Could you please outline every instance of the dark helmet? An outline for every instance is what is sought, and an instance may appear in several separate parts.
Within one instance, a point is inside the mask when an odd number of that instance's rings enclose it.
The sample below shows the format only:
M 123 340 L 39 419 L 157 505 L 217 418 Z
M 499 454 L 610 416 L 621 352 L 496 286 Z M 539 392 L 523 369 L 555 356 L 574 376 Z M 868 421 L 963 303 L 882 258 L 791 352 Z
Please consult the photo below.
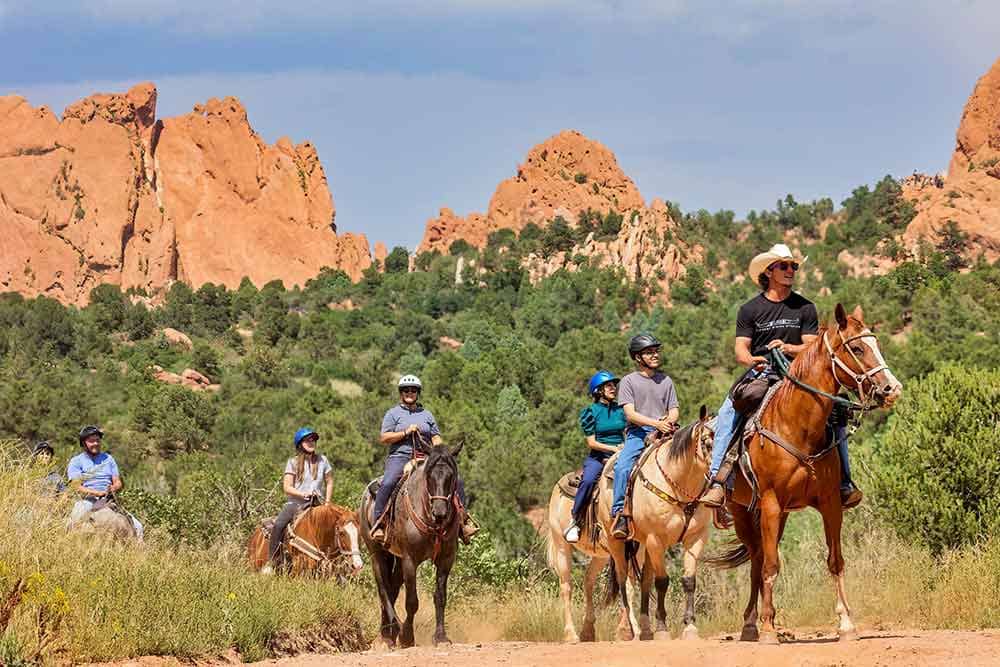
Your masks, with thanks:
M 47 451 L 50 455 L 54 455 L 54 449 L 52 445 L 47 441 L 43 440 L 35 444 L 32 453 L 35 456 Z
M 302 427 L 295 432 L 294 439 L 294 444 L 296 449 L 300 448 L 302 441 L 303 441 L 310 436 L 315 435 L 318 439 L 319 435 L 314 430 L 308 427 Z
M 104 433 L 97 426 L 89 425 L 82 428 L 79 434 L 79 442 L 82 447 L 86 439 L 92 435 L 96 435 L 103 439 Z
M 613 382 L 617 383 L 619 380 L 615 375 L 608 371 L 604 370 L 600 370 L 594 375 L 590 379 L 588 387 L 588 392 L 592 397 L 600 387 L 609 382 Z
M 631 338 L 628 347 L 630 357 L 634 358 L 637 354 L 646 349 L 653 347 L 662 347 L 661 342 L 654 336 L 650 334 L 642 333 Z

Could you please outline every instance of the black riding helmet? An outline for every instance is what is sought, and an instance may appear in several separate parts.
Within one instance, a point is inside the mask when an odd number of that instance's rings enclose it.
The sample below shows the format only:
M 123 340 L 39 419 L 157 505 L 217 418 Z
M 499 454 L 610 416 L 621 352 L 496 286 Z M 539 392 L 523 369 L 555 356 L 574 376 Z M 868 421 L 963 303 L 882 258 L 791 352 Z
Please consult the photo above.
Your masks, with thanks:
M 79 442 L 82 447 L 86 439 L 92 435 L 97 435 L 103 440 L 104 434 L 97 426 L 89 425 L 82 428 L 79 434 Z
M 628 347 L 630 357 L 634 359 L 637 354 L 646 349 L 653 347 L 662 347 L 661 342 L 654 336 L 650 334 L 642 333 L 631 338 Z
M 43 440 L 35 444 L 32 453 L 35 457 L 42 452 L 47 451 L 49 454 L 54 455 L 54 449 L 52 445 L 47 441 Z

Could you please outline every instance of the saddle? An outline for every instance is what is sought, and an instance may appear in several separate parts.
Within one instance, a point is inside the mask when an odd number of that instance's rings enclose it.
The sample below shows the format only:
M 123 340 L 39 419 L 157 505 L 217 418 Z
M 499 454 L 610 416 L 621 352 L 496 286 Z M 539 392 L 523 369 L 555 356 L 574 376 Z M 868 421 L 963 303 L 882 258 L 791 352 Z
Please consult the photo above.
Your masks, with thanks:
M 571 499 L 575 499 L 580 484 L 582 480 L 582 469 L 578 469 L 567 473 L 557 481 L 557 486 L 561 494 L 565 497 Z
M 586 536 L 591 543 L 596 545 L 600 536 L 600 525 L 597 519 L 597 511 L 600 494 L 600 484 L 594 486 L 587 504 L 582 521 L 579 526 L 581 534 Z M 582 468 L 567 473 L 558 480 L 557 487 L 560 493 L 565 497 L 572 500 L 576 498 L 582 478 Z
M 630 472 L 626 487 L 625 504 L 623 511 L 626 516 L 632 516 L 632 507 L 633 491 L 641 469 L 648 459 L 662 443 L 667 442 L 668 438 L 659 439 L 655 431 L 646 436 L 644 450 Z M 614 467 L 620 455 L 620 451 L 613 454 L 604 465 L 603 477 L 614 480 Z
M 297 551 L 318 562 L 324 560 L 325 556 L 320 549 L 295 533 L 295 528 L 310 511 L 321 503 L 315 499 L 312 503 L 296 513 L 292 520 L 287 526 L 283 542 L 283 553 L 290 558 L 292 550 Z M 270 540 L 277 517 L 273 516 L 263 519 L 260 525 L 265 541 Z
M 391 527 L 394 522 L 396 501 L 400 490 L 411 475 L 422 466 L 425 460 L 423 457 L 411 459 L 405 466 L 402 474 L 387 503 L 383 520 L 386 535 L 385 544 L 391 544 Z M 383 476 L 379 476 L 370 482 L 366 489 L 369 496 L 369 502 L 366 507 L 367 521 L 369 526 L 374 524 L 373 510 L 375 497 L 382 484 Z

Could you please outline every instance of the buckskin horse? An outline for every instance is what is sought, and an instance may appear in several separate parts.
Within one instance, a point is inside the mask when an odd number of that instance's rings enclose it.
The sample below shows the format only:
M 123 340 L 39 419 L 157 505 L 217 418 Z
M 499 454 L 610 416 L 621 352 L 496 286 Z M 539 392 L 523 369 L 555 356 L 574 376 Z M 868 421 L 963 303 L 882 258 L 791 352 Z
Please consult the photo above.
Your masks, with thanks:
M 840 498 L 840 463 L 835 445 L 828 442 L 826 427 L 835 400 L 845 400 L 834 396 L 842 388 L 856 394 L 861 402 L 852 406 L 862 410 L 875 405 L 889 409 L 901 395 L 902 386 L 885 363 L 874 333 L 865 325 L 860 305 L 849 316 L 840 303 L 835 308 L 835 329 L 822 328 L 813 342 L 794 359 L 784 380 L 771 389 L 753 423 L 753 433 L 746 446 L 757 489 L 756 499 L 745 474 L 736 474 L 735 486 L 726 504 L 734 518 L 739 547 L 710 560 L 721 567 L 734 567 L 750 561 L 750 597 L 745 612 L 741 640 L 777 644 L 773 590 L 779 571 L 778 547 L 789 512 L 811 507 L 821 512 L 828 551 L 827 566 L 833 578 L 837 598 L 836 611 L 839 617 L 839 638 L 844 641 L 858 638 L 846 596 L 841 538 L 843 511 Z M 758 595 L 761 603 L 761 632 L 757 627 Z
M 287 533 L 285 539 L 291 563 L 291 575 L 314 573 L 325 565 L 349 555 L 353 572 L 357 573 L 363 565 L 359 549 L 359 520 L 354 510 L 331 504 L 322 504 L 305 510 L 304 515 L 295 524 L 294 530 L 295 538 L 290 545 Z M 258 572 L 268 561 L 268 539 L 262 527 L 258 526 L 251 535 L 248 544 L 248 555 L 251 567 Z
M 372 556 L 372 569 L 378 589 L 381 609 L 381 638 L 387 648 L 393 648 L 398 640 L 402 647 L 414 646 L 413 622 L 419 606 L 416 575 L 420 563 L 430 559 L 436 567 L 436 584 L 434 596 L 436 625 L 433 641 L 435 645 L 451 643 L 446 634 L 444 614 L 447 600 L 447 581 L 456 558 L 458 535 L 462 521 L 462 513 L 457 494 L 458 470 L 456 458 L 464 445 L 460 444 L 453 450 L 444 445 L 431 446 L 422 438 L 416 437 L 416 450 L 426 458 L 400 484 L 389 505 L 385 543 L 375 542 L 370 536 L 372 495 L 368 490 L 363 494 L 359 510 L 363 538 Z M 401 625 L 394 608 L 401 587 L 405 584 L 406 591 L 405 607 L 407 616 Z
M 697 563 L 707 543 L 713 511 L 697 502 L 704 489 L 711 456 L 712 436 L 707 426 L 707 410 L 702 405 L 698 420 L 673 434 L 661 438 L 656 434 L 649 436 L 648 450 L 637 464 L 631 498 L 632 539 L 646 552 L 640 580 L 641 585 L 639 627 L 641 640 L 671 638 L 666 623 L 665 597 L 670 583 L 665 566 L 665 556 L 668 549 L 679 542 L 683 548 L 683 575 L 680 582 L 686 595 L 682 639 L 698 639 L 694 605 Z M 622 592 L 623 613 L 617 629 L 618 639 L 631 640 L 635 635 L 630 621 L 628 596 L 624 594 L 624 577 L 627 572 L 626 541 L 611 539 L 608 544 Z M 606 473 L 602 478 L 598 514 L 604 533 L 609 535 L 614 522 L 611 517 L 612 479 Z M 650 627 L 649 602 L 653 583 L 657 591 L 656 632 Z

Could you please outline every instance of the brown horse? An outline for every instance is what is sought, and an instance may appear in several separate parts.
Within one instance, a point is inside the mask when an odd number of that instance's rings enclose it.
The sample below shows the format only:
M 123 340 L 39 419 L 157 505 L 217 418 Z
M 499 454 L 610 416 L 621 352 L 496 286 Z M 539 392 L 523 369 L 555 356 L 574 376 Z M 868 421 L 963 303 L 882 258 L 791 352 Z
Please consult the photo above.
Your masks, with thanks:
M 462 512 L 457 495 L 458 471 L 456 459 L 462 448 L 461 444 L 453 450 L 444 445 L 429 446 L 423 439 L 417 438 L 417 450 L 426 456 L 422 464 L 403 481 L 389 509 L 392 513 L 386 527 L 386 543 L 376 542 L 370 536 L 372 495 L 367 492 L 363 494 L 358 513 L 361 519 L 362 536 L 372 556 L 372 569 L 378 589 L 381 609 L 381 638 L 387 648 L 393 648 L 398 640 L 403 647 L 414 646 L 413 622 L 419 606 L 416 577 L 417 566 L 424 561 L 431 560 L 436 568 L 435 608 L 436 628 L 433 644 L 450 643 L 445 631 L 444 615 L 447 598 L 447 581 L 456 557 L 458 536 L 462 521 Z M 400 625 L 394 606 L 403 584 L 406 588 L 406 620 Z
M 889 409 L 901 394 L 902 386 L 886 365 L 875 336 L 865 324 L 860 306 L 849 316 L 839 303 L 835 310 L 836 327 L 821 329 L 818 336 L 791 364 L 788 377 L 776 388 L 761 410 L 756 431 L 747 445 L 752 469 L 757 481 L 759 506 L 752 511 L 752 489 L 745 476 L 737 473 L 733 492 L 727 502 L 741 546 L 713 560 L 724 567 L 733 567 L 751 561 L 751 588 L 741 640 L 775 644 L 778 640 L 774 624 L 773 588 L 779 572 L 778 546 L 789 512 L 812 506 L 821 513 L 828 550 L 827 566 L 835 582 L 840 640 L 850 640 L 858 638 L 846 596 L 841 538 L 843 511 L 840 498 L 840 465 L 836 448 L 828 444 L 826 427 L 834 402 L 832 396 L 842 387 L 858 395 L 862 409 L 876 404 Z M 761 633 L 757 628 L 758 594 L 761 600 Z
M 285 547 L 291 561 L 291 574 L 314 573 L 325 565 L 349 555 L 353 573 L 357 573 L 363 566 L 359 549 L 359 523 L 357 515 L 353 510 L 333 504 L 323 504 L 307 510 L 295 527 L 295 535 L 305 542 L 304 549 L 289 548 L 287 537 Z M 259 525 L 252 534 L 248 543 L 248 555 L 251 567 L 258 572 L 268 561 L 268 539 Z

